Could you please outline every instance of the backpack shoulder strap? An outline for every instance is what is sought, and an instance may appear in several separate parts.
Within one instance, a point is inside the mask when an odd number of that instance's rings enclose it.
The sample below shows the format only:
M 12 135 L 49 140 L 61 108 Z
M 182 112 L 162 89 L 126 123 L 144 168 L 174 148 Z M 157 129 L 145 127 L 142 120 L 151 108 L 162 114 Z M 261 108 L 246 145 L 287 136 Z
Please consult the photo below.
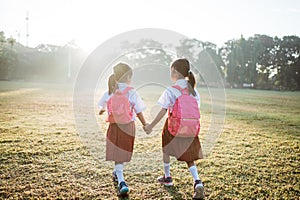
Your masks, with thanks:
M 182 91 L 182 88 L 181 87 L 177 85 L 173 85 L 172 87 L 180 91 Z
M 181 88 L 181 87 L 177 85 L 173 85 L 172 87 L 180 91 L 182 95 L 183 94 L 184 94 L 188 95 L 189 93 L 187 89 L 188 88 Z
M 118 94 L 122 94 L 122 95 L 126 94 L 131 90 L 135 88 L 132 87 L 127 87 L 122 91 L 118 89 L 116 89 L 115 93 Z
M 126 94 L 131 90 L 135 88 L 131 87 L 128 87 L 130 86 L 126 87 L 122 93 L 122 94 Z

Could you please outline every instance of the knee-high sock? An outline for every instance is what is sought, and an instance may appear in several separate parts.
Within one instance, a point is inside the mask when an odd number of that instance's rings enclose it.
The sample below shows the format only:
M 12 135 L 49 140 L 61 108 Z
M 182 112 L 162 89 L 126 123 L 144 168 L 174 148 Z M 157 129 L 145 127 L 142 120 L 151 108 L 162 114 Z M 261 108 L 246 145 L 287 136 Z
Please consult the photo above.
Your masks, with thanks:
M 123 181 L 124 181 L 123 171 L 124 167 L 124 164 L 122 163 L 118 164 L 116 164 L 115 167 L 116 174 L 118 179 L 118 183 L 122 182 Z
M 164 167 L 165 177 L 170 177 L 170 163 L 164 163 Z
M 200 180 L 198 174 L 196 166 L 194 166 L 196 165 L 192 166 L 189 168 L 190 172 L 194 179 L 194 181 L 199 180 Z

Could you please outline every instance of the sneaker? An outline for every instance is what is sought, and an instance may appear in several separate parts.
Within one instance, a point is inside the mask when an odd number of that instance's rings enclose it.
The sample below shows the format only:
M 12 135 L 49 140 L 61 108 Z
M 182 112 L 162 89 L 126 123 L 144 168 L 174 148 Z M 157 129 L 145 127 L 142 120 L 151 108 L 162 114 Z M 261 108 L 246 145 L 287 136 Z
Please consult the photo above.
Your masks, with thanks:
M 205 198 L 204 189 L 203 182 L 202 184 L 201 180 L 196 180 L 194 184 L 194 194 L 193 199 L 203 199 Z
M 163 177 L 159 177 L 157 180 L 159 183 L 164 185 L 165 186 L 173 186 L 173 184 L 172 177 L 168 177 L 162 176 Z
M 127 194 L 129 191 L 129 189 L 127 185 L 123 180 L 122 182 L 120 182 L 118 189 L 119 189 L 118 194 L 121 195 L 127 195 Z
M 116 172 L 114 170 L 112 173 L 112 177 L 114 182 L 118 182 L 118 178 Z

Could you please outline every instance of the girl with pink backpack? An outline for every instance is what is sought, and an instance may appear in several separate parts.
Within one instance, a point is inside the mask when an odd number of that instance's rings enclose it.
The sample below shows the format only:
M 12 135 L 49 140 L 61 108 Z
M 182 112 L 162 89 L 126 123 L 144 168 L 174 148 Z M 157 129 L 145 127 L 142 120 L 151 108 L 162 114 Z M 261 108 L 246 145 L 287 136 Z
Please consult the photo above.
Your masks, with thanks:
M 109 126 L 107 131 L 106 144 L 106 161 L 115 161 L 115 168 L 112 174 L 114 181 L 118 181 L 118 195 L 123 196 L 128 194 L 129 189 L 124 179 L 123 171 L 124 165 L 123 163 L 131 160 L 134 145 L 135 135 L 135 117 L 136 115 L 144 126 L 147 125 L 142 112 L 147 108 L 135 90 L 129 86 L 133 73 L 131 68 L 126 63 L 120 63 L 113 67 L 114 74 L 110 75 L 108 83 L 109 91 L 104 94 L 98 103 L 99 113 L 100 115 L 104 113 L 106 109 L 108 113 L 107 122 L 109 122 Z
M 162 108 L 150 125 L 144 126 L 144 130 L 149 134 L 153 128 L 162 118 L 168 111 L 168 118 L 165 123 L 162 134 L 163 159 L 164 171 L 164 175 L 156 180 L 166 186 L 172 186 L 173 184 L 172 178 L 170 174 L 170 156 L 176 157 L 178 161 L 185 161 L 194 180 L 194 199 L 204 199 L 204 187 L 199 177 L 195 163 L 196 160 L 203 158 L 201 146 L 198 136 L 200 129 L 200 114 L 199 110 L 200 104 L 200 96 L 195 87 L 195 79 L 193 74 L 190 70 L 190 65 L 188 59 L 176 59 L 171 65 L 171 79 L 176 85 L 167 88 L 159 98 L 158 103 Z

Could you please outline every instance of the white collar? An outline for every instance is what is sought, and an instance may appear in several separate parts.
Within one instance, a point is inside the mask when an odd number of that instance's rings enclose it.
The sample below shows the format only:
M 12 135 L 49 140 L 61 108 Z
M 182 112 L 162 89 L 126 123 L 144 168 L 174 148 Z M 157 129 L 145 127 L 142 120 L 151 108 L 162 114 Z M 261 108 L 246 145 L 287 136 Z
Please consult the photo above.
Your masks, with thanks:
M 187 87 L 187 80 L 185 79 L 178 79 L 175 83 L 175 85 L 177 85 L 183 88 Z
M 128 84 L 126 83 L 120 82 L 119 81 L 118 86 L 121 91 L 128 87 Z

